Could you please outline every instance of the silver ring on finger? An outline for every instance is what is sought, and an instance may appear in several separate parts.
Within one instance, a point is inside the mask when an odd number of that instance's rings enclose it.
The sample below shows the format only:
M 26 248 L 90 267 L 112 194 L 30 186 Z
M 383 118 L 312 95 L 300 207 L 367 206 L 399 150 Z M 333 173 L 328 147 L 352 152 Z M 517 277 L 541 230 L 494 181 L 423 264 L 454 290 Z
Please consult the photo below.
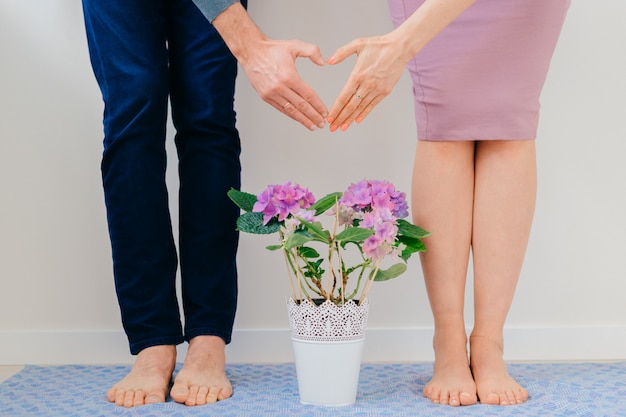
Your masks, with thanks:
M 288 101 L 282 106 L 283 110 L 285 109 L 290 105 L 292 104 Z

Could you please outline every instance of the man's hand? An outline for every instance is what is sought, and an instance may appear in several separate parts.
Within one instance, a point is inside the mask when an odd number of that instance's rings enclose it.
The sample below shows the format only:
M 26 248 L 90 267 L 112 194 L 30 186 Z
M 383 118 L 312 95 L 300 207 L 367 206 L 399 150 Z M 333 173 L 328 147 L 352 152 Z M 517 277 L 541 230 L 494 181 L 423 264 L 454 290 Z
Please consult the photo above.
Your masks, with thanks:
M 222 36 L 231 51 L 246 73 L 250 82 L 262 99 L 280 111 L 311 130 L 324 127 L 328 112 L 320 97 L 300 78 L 295 65 L 295 60 L 300 57 L 307 57 L 319 66 L 325 63 L 318 46 L 298 41 L 284 41 L 269 39 L 262 33 L 250 18 L 241 4 L 236 2 L 215 18 L 213 25 Z

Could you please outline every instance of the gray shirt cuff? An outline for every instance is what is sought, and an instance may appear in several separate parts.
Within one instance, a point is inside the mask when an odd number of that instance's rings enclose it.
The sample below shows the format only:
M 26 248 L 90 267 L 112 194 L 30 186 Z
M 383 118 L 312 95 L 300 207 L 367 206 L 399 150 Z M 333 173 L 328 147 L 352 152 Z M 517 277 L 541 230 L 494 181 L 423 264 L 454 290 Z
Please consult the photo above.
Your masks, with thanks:
M 211 22 L 221 13 L 231 5 L 240 0 L 192 0 L 200 10 L 207 19 Z

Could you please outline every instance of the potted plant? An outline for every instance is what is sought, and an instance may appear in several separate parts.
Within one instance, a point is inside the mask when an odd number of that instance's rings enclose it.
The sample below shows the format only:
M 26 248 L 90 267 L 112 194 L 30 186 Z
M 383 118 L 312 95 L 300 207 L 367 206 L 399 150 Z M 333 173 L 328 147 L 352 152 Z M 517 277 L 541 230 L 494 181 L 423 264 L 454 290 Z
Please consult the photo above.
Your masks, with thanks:
M 408 214 L 406 196 L 387 181 L 364 180 L 352 184 L 343 192 L 333 192 L 317 200 L 308 189 L 290 182 L 280 185 L 270 185 L 258 195 L 231 189 L 227 195 L 243 212 L 237 220 L 238 231 L 256 234 L 278 234 L 279 242 L 266 249 L 282 252 L 286 261 L 292 297 L 288 300 L 289 319 L 295 356 L 300 398 L 303 403 L 322 405 L 349 405 L 355 402 L 369 304 L 367 296 L 373 282 L 391 280 L 406 271 L 406 262 L 412 254 L 427 250 L 421 239 L 428 236 L 428 232 L 404 219 Z M 339 376 L 341 371 L 346 371 L 346 377 Z

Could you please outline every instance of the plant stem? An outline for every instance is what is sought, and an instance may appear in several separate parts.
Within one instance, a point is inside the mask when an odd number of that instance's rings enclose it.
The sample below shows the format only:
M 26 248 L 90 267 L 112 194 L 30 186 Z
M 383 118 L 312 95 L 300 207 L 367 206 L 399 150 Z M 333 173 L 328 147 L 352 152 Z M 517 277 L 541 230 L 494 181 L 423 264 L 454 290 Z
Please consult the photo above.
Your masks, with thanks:
M 329 265 L 329 269 L 332 276 L 332 280 L 330 278 L 328 284 L 329 289 L 328 293 L 330 297 L 335 298 L 333 297 L 337 284 L 337 277 L 336 272 L 333 265 L 333 255 L 336 250 L 337 244 L 333 239 L 329 247 L 329 253 L 328 257 Z M 331 282 L 333 283 L 331 287 Z
M 341 282 L 341 292 L 342 304 L 345 304 L 345 293 L 347 282 L 349 278 L 350 277 L 346 274 L 345 267 L 341 253 L 341 245 L 338 245 L 337 249 L 337 253 L 339 261 L 340 268 Z
M 362 278 L 366 268 L 365 264 L 362 264 L 361 266 L 361 270 L 358 277 L 357 284 L 354 290 L 350 295 L 348 298 L 348 300 L 350 300 L 354 298 L 358 293 L 361 283 Z
M 329 289 L 328 294 L 330 299 L 335 291 L 337 282 L 337 278 L 335 270 L 332 263 L 333 254 L 337 245 L 335 238 L 337 233 L 338 223 L 338 215 L 339 209 L 338 200 L 339 199 L 335 198 L 335 219 L 330 243 L 328 247 L 329 247 L 328 261 L 329 261 L 329 269 L 332 275 L 332 288 L 331 285 L 331 280 L 329 279 L 328 285 Z
M 336 242 L 336 248 L 339 265 L 339 270 L 341 278 L 341 303 L 345 305 L 345 291 L 347 276 L 344 276 L 344 265 L 343 260 L 341 254 L 341 245 Z M 339 210 L 340 212 L 338 201 L 337 199 L 335 203 L 335 208 L 334 233 L 333 238 L 336 234 L 339 222 Z
M 301 272 L 298 263 L 297 264 L 297 258 L 293 255 L 292 251 L 288 251 L 283 248 L 285 254 L 289 264 L 294 273 L 296 277 L 296 280 L 298 284 L 299 294 L 299 299 L 303 301 L 305 293 L 307 296 L 307 298 L 311 298 L 306 293 L 306 291 L 303 291 L 302 285 Z M 294 260 L 296 261 L 294 266 Z
M 288 255 L 286 251 L 284 250 L 283 249 L 283 253 L 289 277 L 289 281 L 292 292 L 292 296 L 295 302 L 296 298 L 296 293 L 293 281 L 295 276 L 296 280 L 297 278 L 296 273 L 293 267 L 293 265 L 290 265 L 290 260 L 288 259 Z M 279 235 L 281 243 L 282 243 L 284 236 L 282 232 L 279 232 Z
M 358 305 L 360 306 L 365 298 L 366 298 L 368 293 L 380 267 L 381 262 L 379 261 L 377 264 L 375 269 L 368 279 L 368 281 L 365 286 L 361 295 Z

